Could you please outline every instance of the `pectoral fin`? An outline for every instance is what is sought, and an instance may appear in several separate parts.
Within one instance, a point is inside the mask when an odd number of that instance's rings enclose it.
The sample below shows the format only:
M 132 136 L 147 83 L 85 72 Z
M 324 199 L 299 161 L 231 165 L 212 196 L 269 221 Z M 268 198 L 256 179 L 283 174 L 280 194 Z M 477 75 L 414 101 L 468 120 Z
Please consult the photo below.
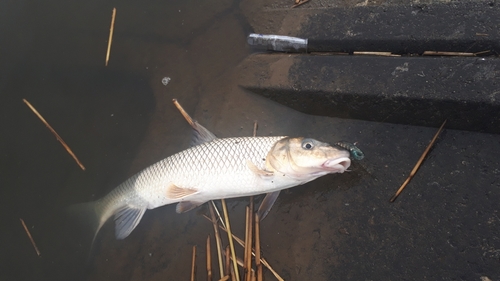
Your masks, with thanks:
M 187 212 L 194 209 L 199 206 L 205 203 L 205 202 L 186 201 L 181 201 L 183 202 L 179 202 L 176 207 L 176 212 L 180 214 L 181 213 Z
M 123 239 L 127 237 L 138 224 L 145 212 L 146 208 L 137 208 L 129 206 L 126 206 L 117 211 L 114 218 L 115 222 L 115 233 L 116 239 Z
M 280 191 L 274 191 L 276 192 L 268 193 L 267 193 L 260 206 L 257 212 L 259 216 L 260 220 L 263 220 L 267 215 L 277 199 L 280 193 Z
M 181 199 L 190 195 L 192 195 L 198 192 L 198 190 L 179 187 L 174 184 L 170 184 L 168 188 L 167 189 L 167 195 L 166 193 L 167 198 L 174 200 L 179 199 Z
M 247 165 L 250 170 L 255 174 L 265 179 L 265 178 L 269 178 L 275 175 L 274 174 L 274 173 L 260 169 L 254 164 L 249 160 L 247 160 Z

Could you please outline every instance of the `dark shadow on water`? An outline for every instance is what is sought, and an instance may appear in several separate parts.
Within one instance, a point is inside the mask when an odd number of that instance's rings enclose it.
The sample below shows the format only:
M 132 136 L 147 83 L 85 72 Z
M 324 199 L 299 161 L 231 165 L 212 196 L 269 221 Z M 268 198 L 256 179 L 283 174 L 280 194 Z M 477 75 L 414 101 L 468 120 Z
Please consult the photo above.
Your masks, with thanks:
M 70 205 L 100 197 L 129 175 L 128 170 L 145 133 L 154 105 L 152 91 L 144 78 L 130 73 L 97 67 L 60 65 L 26 65 L 17 66 L 10 74 L 10 79 L 0 86 L 2 94 L 1 110 L 0 167 L 2 174 L 0 180 L 1 192 L 0 216 L 3 222 L 0 233 L 2 253 L 0 257 L 0 280 L 83 280 L 89 265 L 87 261 L 91 235 L 77 227 L 78 223 L 66 216 L 66 208 Z M 83 172 L 42 122 L 22 102 L 23 97 L 28 100 L 67 143 L 86 168 Z M 24 219 L 41 253 L 41 257 L 37 256 L 18 218 Z

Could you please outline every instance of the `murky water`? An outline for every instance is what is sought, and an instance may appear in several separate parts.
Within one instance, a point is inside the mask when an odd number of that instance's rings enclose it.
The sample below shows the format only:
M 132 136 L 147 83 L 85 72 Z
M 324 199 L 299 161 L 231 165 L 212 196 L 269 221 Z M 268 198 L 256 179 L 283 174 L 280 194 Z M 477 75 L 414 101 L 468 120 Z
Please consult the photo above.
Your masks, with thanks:
M 0 203 L 1 231 L 0 280 L 176 280 L 189 278 L 192 245 L 199 245 L 199 280 L 205 279 L 203 246 L 213 226 L 200 215 L 204 208 L 177 216 L 173 205 L 148 211 L 130 236 L 120 242 L 114 239 L 113 223 L 109 222 L 103 227 L 90 254 L 90 235 L 65 217 L 65 209 L 72 204 L 97 199 L 139 170 L 188 146 L 191 130 L 170 101 L 174 97 L 201 123 L 220 137 L 252 135 L 254 119 L 259 123 L 258 135 L 305 135 L 331 142 L 341 140 L 358 141 L 366 156 L 365 160 L 353 164 L 351 173 L 329 176 L 282 193 L 276 205 L 262 225 L 263 254 L 278 273 L 288 280 L 477 280 L 483 275 L 499 279 L 500 220 L 497 208 L 500 195 L 499 136 L 457 131 L 446 131 L 410 186 L 394 204 L 386 203 L 407 175 L 434 133 L 435 129 L 311 116 L 305 115 L 242 90 L 239 86 L 251 71 L 238 64 L 250 54 L 244 43 L 249 29 L 238 1 L 163 0 L 159 1 L 90 1 L 75 3 L 52 1 L 47 2 L 7 1 L 0 3 L 1 65 Z M 22 98 L 29 100 L 70 146 L 87 169 L 83 172 L 47 129 L 23 103 Z M 228 200 L 235 233 L 241 237 L 244 231 L 243 214 L 248 198 Z M 104 65 L 112 7 L 118 8 L 109 67 Z M 41 252 L 41 257 L 37 256 L 18 219 L 25 220 Z M 161 81 L 164 76 L 172 78 L 166 87 Z M 265 280 L 275 280 L 267 270 Z

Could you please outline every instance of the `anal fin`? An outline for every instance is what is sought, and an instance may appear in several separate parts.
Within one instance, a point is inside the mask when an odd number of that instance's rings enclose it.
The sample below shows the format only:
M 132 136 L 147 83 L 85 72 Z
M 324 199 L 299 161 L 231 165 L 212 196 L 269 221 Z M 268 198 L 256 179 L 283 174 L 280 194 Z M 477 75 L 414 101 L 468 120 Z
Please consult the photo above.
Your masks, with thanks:
M 271 209 L 278 197 L 280 193 L 280 191 L 276 191 L 271 193 L 267 193 L 265 197 L 261 203 L 257 212 L 259 216 L 260 220 L 263 220 L 267 215 Z
M 205 202 L 186 201 L 181 201 L 183 202 L 179 202 L 176 206 L 176 212 L 180 214 L 181 213 L 187 212 L 196 208 L 201 205 L 205 203 Z
M 130 206 L 125 206 L 116 213 L 114 218 L 115 222 L 115 235 L 117 239 L 124 239 L 133 231 L 140 221 L 146 210 L 146 208 L 138 208 Z

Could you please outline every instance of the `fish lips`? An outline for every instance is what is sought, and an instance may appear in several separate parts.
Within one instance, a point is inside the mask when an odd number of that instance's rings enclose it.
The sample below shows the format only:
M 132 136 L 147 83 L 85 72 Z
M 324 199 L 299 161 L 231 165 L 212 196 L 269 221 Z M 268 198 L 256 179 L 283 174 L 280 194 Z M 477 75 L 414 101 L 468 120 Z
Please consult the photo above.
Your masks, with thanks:
M 330 159 L 323 163 L 321 167 L 326 171 L 330 172 L 331 173 L 342 173 L 350 167 L 351 162 L 350 158 L 346 157 L 340 157 L 342 158 Z

